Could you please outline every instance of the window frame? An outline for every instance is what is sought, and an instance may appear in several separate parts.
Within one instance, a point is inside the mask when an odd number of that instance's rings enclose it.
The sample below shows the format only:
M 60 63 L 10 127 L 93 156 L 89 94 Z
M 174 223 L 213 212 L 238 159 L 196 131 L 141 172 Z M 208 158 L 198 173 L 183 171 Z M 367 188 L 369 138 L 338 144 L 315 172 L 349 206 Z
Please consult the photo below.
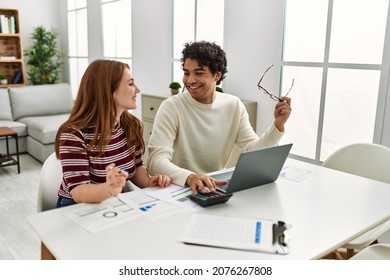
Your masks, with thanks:
M 315 154 L 314 158 L 310 158 L 292 153 L 289 157 L 299 160 L 316 164 L 322 164 L 321 153 L 324 126 L 325 112 L 326 96 L 328 76 L 329 69 L 345 69 L 352 70 L 356 69 L 361 70 L 376 70 L 380 71 L 380 75 L 378 95 L 374 128 L 374 133 L 372 143 L 380 144 L 383 136 L 383 128 L 385 121 L 385 111 L 388 92 L 389 81 L 390 53 L 390 3 L 388 6 L 386 26 L 382 60 L 382 64 L 348 63 L 343 63 L 329 62 L 331 30 L 334 0 L 328 0 L 328 8 L 326 30 L 325 46 L 323 62 L 311 62 L 289 61 L 284 60 L 284 47 L 282 48 L 281 61 L 281 66 L 279 90 L 279 94 L 282 94 L 283 78 L 283 74 L 285 66 L 310 67 L 322 68 L 322 79 L 320 101 L 317 137 Z M 284 29 L 286 29 L 286 15 L 287 11 L 285 9 L 284 24 Z M 286 34 L 283 34 L 283 47 L 285 42 L 284 39 Z M 285 0 L 285 6 L 287 10 L 287 0 Z M 289 79 L 284 82 L 288 83 Z

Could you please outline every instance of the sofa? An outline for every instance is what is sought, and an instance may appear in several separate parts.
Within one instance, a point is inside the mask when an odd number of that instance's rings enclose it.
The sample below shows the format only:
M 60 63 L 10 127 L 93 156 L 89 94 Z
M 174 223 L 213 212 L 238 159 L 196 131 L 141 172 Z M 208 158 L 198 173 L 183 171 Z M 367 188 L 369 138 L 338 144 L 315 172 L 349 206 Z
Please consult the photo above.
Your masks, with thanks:
M 70 85 L 65 83 L 42 85 L 31 85 L 20 87 L 0 88 L 0 126 L 6 126 L 14 130 L 18 134 L 19 150 L 20 153 L 28 153 L 39 161 L 43 163 L 46 159 L 54 150 L 54 142 L 57 131 L 60 125 L 68 119 L 73 103 L 73 99 Z M 6 142 L 3 137 L 0 141 L 0 152 L 6 152 Z M 16 146 L 12 139 L 9 142 L 10 153 L 16 153 Z

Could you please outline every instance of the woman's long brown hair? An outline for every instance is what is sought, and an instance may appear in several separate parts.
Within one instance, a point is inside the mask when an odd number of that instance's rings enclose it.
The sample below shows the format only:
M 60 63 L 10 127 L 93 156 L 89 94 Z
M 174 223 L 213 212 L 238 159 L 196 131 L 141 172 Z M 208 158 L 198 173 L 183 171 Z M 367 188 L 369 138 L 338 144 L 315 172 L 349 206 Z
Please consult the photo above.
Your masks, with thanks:
M 60 126 L 57 132 L 55 143 L 55 150 L 57 158 L 59 158 L 59 138 L 61 134 L 66 131 L 79 130 L 90 128 L 94 128 L 95 134 L 93 139 L 87 149 L 92 150 L 99 151 L 99 155 L 102 155 L 104 148 L 109 142 L 116 120 L 116 109 L 113 97 L 113 94 L 120 84 L 125 68 L 131 69 L 127 64 L 118 61 L 110 60 L 96 60 L 89 65 L 84 74 L 81 81 L 77 96 L 68 120 Z M 144 151 L 145 147 L 143 139 L 143 125 L 141 121 L 126 110 L 120 117 L 120 123 L 126 134 L 129 149 L 135 145 Z

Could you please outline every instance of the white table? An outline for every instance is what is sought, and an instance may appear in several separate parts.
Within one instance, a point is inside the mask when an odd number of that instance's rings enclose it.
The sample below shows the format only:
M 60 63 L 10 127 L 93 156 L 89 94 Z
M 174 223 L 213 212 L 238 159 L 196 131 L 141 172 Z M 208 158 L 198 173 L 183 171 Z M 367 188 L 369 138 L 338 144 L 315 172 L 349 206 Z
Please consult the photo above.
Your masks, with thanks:
M 282 220 L 293 226 L 290 230 L 291 241 L 289 241 L 290 251 L 289 255 L 278 255 L 181 244 L 177 239 L 188 219 L 188 215 L 180 214 L 155 221 L 143 218 L 123 223 L 115 227 L 91 234 L 63 215 L 64 208 L 38 213 L 27 218 L 29 222 L 51 253 L 58 259 L 136 259 L 140 260 L 155 259 L 181 260 L 224 259 L 317 259 L 326 255 L 359 235 L 390 218 L 390 185 L 372 180 L 309 164 L 294 160 L 288 158 L 287 165 L 316 171 L 314 175 L 301 183 L 279 178 L 277 182 L 235 193 L 227 203 L 204 209 L 200 212 L 214 215 Z

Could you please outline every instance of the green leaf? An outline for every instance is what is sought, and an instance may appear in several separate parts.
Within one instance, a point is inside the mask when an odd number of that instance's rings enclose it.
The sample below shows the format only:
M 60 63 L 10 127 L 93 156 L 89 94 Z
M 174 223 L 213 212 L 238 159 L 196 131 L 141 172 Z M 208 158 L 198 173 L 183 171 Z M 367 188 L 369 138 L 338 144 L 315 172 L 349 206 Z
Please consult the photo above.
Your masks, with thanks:
M 27 72 L 30 81 L 33 85 L 46 84 L 52 84 L 57 82 L 60 78 L 61 68 L 63 64 L 63 59 L 67 56 L 58 50 L 57 43 L 57 39 L 58 33 L 54 30 L 47 30 L 42 26 L 37 26 L 34 30 L 31 36 L 32 40 L 32 44 L 30 48 L 24 50 L 24 55 L 29 58 L 27 62 Z

